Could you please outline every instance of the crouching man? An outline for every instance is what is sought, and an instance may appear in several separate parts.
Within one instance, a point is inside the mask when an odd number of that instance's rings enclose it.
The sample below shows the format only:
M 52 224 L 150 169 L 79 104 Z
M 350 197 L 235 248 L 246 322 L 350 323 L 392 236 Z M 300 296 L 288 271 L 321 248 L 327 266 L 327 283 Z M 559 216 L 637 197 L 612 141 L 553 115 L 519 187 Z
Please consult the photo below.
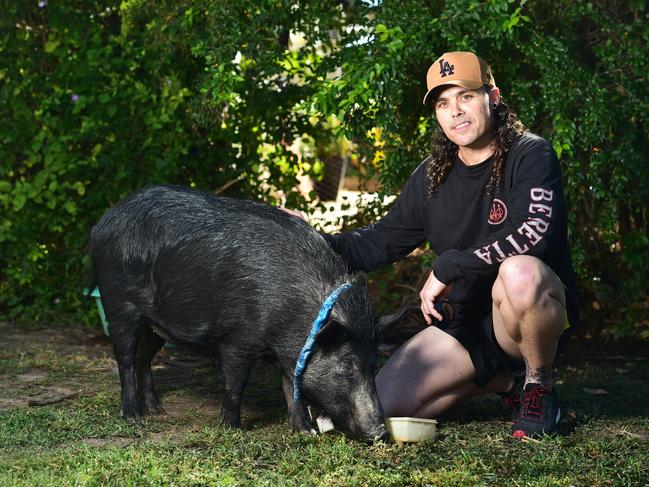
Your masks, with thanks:
M 512 413 L 512 433 L 516 438 L 555 432 L 561 413 L 552 382 L 552 364 L 578 320 L 575 278 L 569 250 L 566 209 L 560 164 L 549 142 L 529 132 L 505 103 L 488 64 L 471 52 L 449 52 L 434 62 L 428 72 L 424 104 L 432 105 L 439 128 L 431 155 L 413 172 L 392 209 L 379 221 L 366 227 L 325 237 L 353 270 L 371 271 L 400 259 L 427 240 L 438 257 L 420 294 L 422 313 L 430 326 L 413 337 L 392 355 L 376 378 L 379 397 L 386 416 L 434 417 L 461 401 L 481 394 L 499 392 Z

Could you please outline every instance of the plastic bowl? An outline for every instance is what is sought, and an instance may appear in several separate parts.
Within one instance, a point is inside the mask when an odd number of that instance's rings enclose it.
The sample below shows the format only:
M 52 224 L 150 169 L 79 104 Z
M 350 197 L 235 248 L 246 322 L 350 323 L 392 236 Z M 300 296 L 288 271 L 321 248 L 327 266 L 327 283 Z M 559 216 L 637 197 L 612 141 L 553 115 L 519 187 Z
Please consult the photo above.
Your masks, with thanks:
M 411 442 L 418 442 L 435 439 L 437 431 L 437 421 L 433 419 L 429 419 L 410 417 L 389 417 L 385 419 L 386 426 L 391 436 L 392 440 L 398 443 Z

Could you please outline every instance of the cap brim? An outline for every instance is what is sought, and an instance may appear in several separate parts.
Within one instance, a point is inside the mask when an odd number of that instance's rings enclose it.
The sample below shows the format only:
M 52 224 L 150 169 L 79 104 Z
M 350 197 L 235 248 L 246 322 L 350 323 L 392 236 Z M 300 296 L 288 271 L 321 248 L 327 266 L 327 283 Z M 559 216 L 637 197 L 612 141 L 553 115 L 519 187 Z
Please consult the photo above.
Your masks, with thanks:
M 445 87 L 450 86 L 458 86 L 472 90 L 476 90 L 482 87 L 486 83 L 478 83 L 474 81 L 470 80 L 453 80 L 446 83 L 435 86 L 429 90 L 428 90 L 423 99 L 422 102 L 425 105 L 434 100 L 438 92 Z

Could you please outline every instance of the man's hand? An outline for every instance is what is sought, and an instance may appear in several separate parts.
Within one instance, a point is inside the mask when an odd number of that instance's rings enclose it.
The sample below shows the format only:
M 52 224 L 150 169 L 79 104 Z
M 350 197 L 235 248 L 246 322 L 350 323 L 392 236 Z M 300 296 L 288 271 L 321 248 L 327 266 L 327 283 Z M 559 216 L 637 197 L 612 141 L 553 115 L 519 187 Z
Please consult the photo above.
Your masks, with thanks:
M 424 318 L 429 326 L 433 323 L 433 318 L 442 322 L 443 317 L 438 310 L 434 308 L 435 303 L 436 303 L 450 291 L 450 287 L 437 279 L 431 270 L 429 277 L 420 292 L 421 308 Z
M 302 219 L 303 220 L 307 221 L 307 220 L 304 214 L 298 210 L 292 209 L 290 208 L 280 207 L 278 208 L 291 215 Z

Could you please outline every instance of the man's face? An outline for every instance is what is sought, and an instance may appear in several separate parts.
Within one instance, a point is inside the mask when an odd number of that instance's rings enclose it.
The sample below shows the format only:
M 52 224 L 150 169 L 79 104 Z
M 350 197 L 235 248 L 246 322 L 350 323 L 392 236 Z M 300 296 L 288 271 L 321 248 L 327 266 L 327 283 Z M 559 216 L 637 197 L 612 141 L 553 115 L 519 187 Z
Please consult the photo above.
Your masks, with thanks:
M 449 86 L 440 92 L 435 101 L 435 111 L 438 122 L 445 134 L 450 140 L 461 148 L 474 149 L 481 149 L 489 145 L 493 137 L 491 130 L 493 119 L 490 112 L 490 103 L 499 102 L 499 93 L 497 87 L 490 91 L 483 88 L 472 90 L 457 86 Z

